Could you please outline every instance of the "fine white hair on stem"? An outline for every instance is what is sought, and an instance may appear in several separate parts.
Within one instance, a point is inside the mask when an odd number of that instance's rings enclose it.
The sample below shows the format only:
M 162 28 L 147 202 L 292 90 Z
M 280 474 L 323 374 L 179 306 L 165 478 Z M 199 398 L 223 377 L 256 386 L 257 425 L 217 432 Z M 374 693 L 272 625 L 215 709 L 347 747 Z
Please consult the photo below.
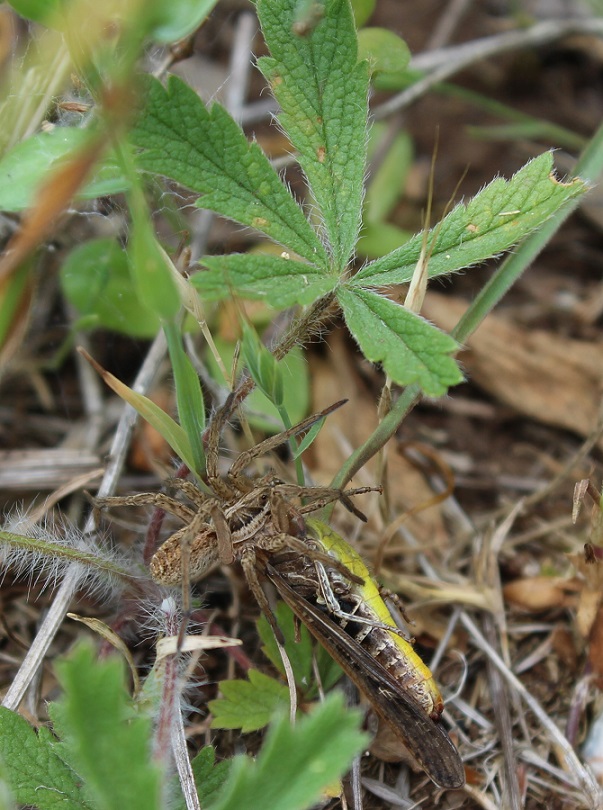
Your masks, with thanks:
M 28 578 L 31 586 L 41 581 L 44 587 L 54 587 L 69 569 L 78 570 L 81 589 L 96 597 L 105 599 L 116 594 L 134 580 L 132 561 L 111 547 L 101 534 L 83 532 L 63 517 L 57 518 L 46 516 L 42 522 L 32 523 L 27 512 L 16 507 L 4 520 L 0 529 L 0 559 L 1 575 L 5 575 L 9 569 L 18 577 Z

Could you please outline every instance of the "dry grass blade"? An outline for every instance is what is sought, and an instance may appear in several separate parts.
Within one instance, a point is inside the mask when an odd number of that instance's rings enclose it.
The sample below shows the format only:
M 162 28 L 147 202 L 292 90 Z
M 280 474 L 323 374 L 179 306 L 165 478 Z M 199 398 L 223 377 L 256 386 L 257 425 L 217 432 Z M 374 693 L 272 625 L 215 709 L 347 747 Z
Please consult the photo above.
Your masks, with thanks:
M 3 701 L 4 706 L 13 710 L 17 709 L 28 687 L 42 663 L 51 644 L 62 623 L 76 592 L 81 579 L 81 572 L 75 568 L 69 568 L 64 578 L 29 650 Z M 129 438 L 134 428 L 137 417 L 133 409 L 126 405 L 112 443 L 109 462 L 98 493 L 104 495 L 109 494 L 117 484 L 129 445 Z M 150 384 L 165 353 L 165 340 L 161 334 L 152 345 L 140 370 L 134 386 L 135 390 L 146 390 Z M 86 527 L 86 531 L 94 530 L 94 521 L 91 517 Z
M 495 666 L 509 686 L 526 704 L 529 709 L 533 712 L 553 744 L 556 754 L 563 766 L 565 780 L 568 784 L 581 790 L 587 807 L 593 810 L 599 810 L 603 798 L 601 790 L 589 769 L 581 762 L 573 748 L 554 722 L 540 704 L 511 671 L 499 655 L 493 649 L 471 618 L 466 613 L 462 613 L 460 619 L 468 631 L 472 642 L 485 653 L 488 659 Z

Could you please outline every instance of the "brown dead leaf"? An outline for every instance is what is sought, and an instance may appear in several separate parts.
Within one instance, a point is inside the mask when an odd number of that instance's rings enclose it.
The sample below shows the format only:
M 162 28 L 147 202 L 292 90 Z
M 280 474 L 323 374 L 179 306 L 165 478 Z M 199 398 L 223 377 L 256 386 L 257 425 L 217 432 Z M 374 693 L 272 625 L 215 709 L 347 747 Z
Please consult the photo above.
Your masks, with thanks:
M 603 599 L 603 561 L 591 552 L 592 547 L 587 544 L 584 553 L 578 554 L 567 554 L 568 558 L 583 579 L 583 586 L 580 597 L 577 614 L 577 624 L 579 631 L 584 638 L 588 638 L 591 634 L 593 626 L 598 617 Z
M 552 608 L 567 607 L 576 603 L 575 591 L 580 590 L 581 583 L 575 579 L 570 579 L 540 576 L 515 579 L 503 587 L 503 594 L 505 601 L 523 609 L 533 612 L 545 610 Z
M 491 394 L 517 411 L 541 422 L 570 430 L 582 436 L 588 436 L 596 425 L 603 386 L 603 347 L 595 343 L 573 340 L 542 330 L 527 330 L 500 316 L 490 315 L 468 341 L 467 348 L 459 356 L 470 378 Z M 454 327 L 467 307 L 465 300 L 429 292 L 426 298 L 422 314 L 447 331 Z M 603 447 L 603 439 L 598 446 Z
M 168 465 L 173 458 L 173 452 L 167 442 L 156 429 L 145 420 L 142 420 L 134 436 L 129 456 L 129 463 L 136 469 L 146 472 L 157 471 L 157 461 Z M 174 407 L 173 397 L 170 391 L 165 387 L 157 389 L 149 394 L 149 399 L 164 411 L 169 414 L 173 413 Z
M 575 636 L 564 624 L 557 624 L 553 630 L 551 637 L 552 648 L 561 662 L 569 669 L 575 667 L 578 660 L 578 654 Z
M 328 417 L 328 428 L 321 431 L 310 449 L 312 454 L 310 464 L 318 483 L 326 484 L 330 481 L 348 455 L 366 440 L 377 424 L 377 402 L 366 393 L 365 386 L 358 379 L 352 354 L 341 333 L 335 332 L 329 338 L 329 353 L 325 359 L 312 356 L 310 360 L 310 372 L 313 388 L 313 410 L 317 411 L 343 397 L 348 398 L 348 403 Z M 388 455 L 388 485 L 392 513 L 396 515 L 430 501 L 434 495 L 425 478 L 412 463 L 392 449 Z M 440 545 L 445 543 L 448 535 L 443 522 L 439 504 L 409 517 L 407 525 L 421 544 Z M 375 463 L 373 459 L 362 472 L 357 473 L 353 486 L 374 484 Z

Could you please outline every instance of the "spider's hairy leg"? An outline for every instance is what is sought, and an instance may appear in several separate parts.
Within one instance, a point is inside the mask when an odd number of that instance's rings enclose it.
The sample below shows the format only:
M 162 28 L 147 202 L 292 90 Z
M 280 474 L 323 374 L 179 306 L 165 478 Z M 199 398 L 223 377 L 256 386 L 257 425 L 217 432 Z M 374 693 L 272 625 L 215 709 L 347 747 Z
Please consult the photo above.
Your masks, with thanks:
M 266 618 L 275 636 L 281 645 L 284 645 L 284 637 L 277 623 L 276 618 L 270 607 L 266 596 L 261 586 L 257 572 L 257 563 L 255 549 L 251 546 L 247 546 L 242 552 L 240 558 L 241 565 L 248 585 L 252 593 L 262 612 Z
M 178 478 L 169 478 L 164 482 L 165 486 L 182 493 L 199 509 L 207 509 L 206 514 L 209 514 L 210 504 L 214 501 L 202 492 L 194 481 Z
M 308 417 L 289 429 L 266 439 L 248 450 L 241 453 L 232 465 L 229 471 L 228 476 L 230 480 L 236 481 L 243 471 L 250 463 L 254 459 L 269 452 L 275 448 L 283 444 L 291 437 L 312 427 L 316 422 L 342 406 L 348 400 L 341 400 L 326 408 L 319 412 Z
M 220 436 L 222 429 L 230 411 L 225 410 L 227 402 L 223 407 L 215 413 L 210 421 L 207 433 L 207 439 L 205 451 L 207 480 L 210 486 L 217 496 L 223 500 L 231 500 L 234 494 L 232 488 L 219 474 L 219 458 Z
M 368 486 L 343 490 L 326 487 L 297 487 L 293 485 L 283 485 L 279 488 L 284 492 L 288 489 L 295 495 L 301 499 L 305 499 L 309 502 L 299 508 L 300 513 L 305 514 L 318 510 L 335 501 L 340 501 L 345 508 L 365 523 L 368 519 L 352 502 L 351 497 L 370 492 L 381 492 L 383 488 Z
M 300 510 L 294 507 L 285 499 L 279 486 L 270 490 L 270 513 L 274 527 L 284 536 L 304 537 L 306 533 L 306 527 L 301 514 Z
M 231 565 L 234 561 L 233 540 L 231 530 L 226 517 L 221 508 L 215 503 L 211 510 L 211 516 L 215 531 L 217 542 L 217 548 L 218 556 L 222 564 Z
M 190 523 L 195 516 L 196 512 L 190 507 L 164 493 L 158 492 L 154 493 L 142 493 L 126 496 L 116 496 L 100 498 L 93 498 L 93 504 L 98 508 L 109 508 L 123 506 L 133 506 L 150 505 L 163 510 L 181 519 L 183 522 Z
M 283 498 L 279 491 L 275 490 L 271 494 L 271 511 L 273 522 L 279 533 L 275 536 L 270 536 L 258 539 L 257 546 L 267 551 L 277 551 L 283 548 L 297 551 L 316 562 L 320 562 L 336 570 L 352 583 L 363 585 L 364 580 L 349 570 L 341 561 L 326 552 L 321 551 L 316 543 L 308 540 L 306 536 L 306 528 L 302 516 L 303 507 L 297 510 Z M 339 491 L 330 490 L 335 493 Z

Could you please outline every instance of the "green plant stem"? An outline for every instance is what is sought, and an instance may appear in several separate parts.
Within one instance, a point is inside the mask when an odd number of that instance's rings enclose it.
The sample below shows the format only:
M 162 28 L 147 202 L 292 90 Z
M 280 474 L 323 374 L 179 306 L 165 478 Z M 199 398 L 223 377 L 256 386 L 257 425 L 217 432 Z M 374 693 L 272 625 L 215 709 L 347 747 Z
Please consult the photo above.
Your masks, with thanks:
M 530 115 L 482 94 L 453 83 L 442 82 L 433 86 L 433 92 L 438 93 L 445 97 L 456 98 L 475 107 L 480 110 L 521 127 L 530 128 L 537 133 L 539 138 L 543 139 L 559 148 L 578 150 L 585 147 L 587 139 L 573 131 L 547 120 Z M 481 127 L 470 127 L 470 131 L 476 132 L 479 139 L 482 131 L 495 130 L 497 126 Z
M 467 309 L 452 333 L 460 343 L 464 343 L 483 321 L 578 205 L 577 199 L 566 204 L 537 231 L 525 240 L 514 253 L 509 256 Z M 352 478 L 385 444 L 395 433 L 408 413 L 420 399 L 420 390 L 418 386 L 409 386 L 399 397 L 390 411 L 367 440 L 351 454 L 332 481 L 331 486 L 342 489 Z M 589 141 L 576 166 L 573 174 L 580 177 L 593 184 L 603 171 L 603 124 Z M 331 516 L 335 503 L 325 508 L 326 518 Z
M 305 486 L 305 479 L 301 457 L 298 454 L 298 443 L 295 436 L 290 436 L 289 443 L 295 462 L 296 474 L 298 484 L 301 488 Z M 289 430 L 293 425 L 288 413 L 284 405 L 280 405 L 277 409 L 282 420 L 285 430 Z
M 79 565 L 94 572 L 103 572 L 110 576 L 114 576 L 131 587 L 135 576 L 118 563 L 100 555 L 72 546 L 62 545 L 56 542 L 46 541 L 42 539 L 18 534 L 5 530 L 0 530 L 0 542 L 5 543 L 12 550 L 21 549 L 25 554 L 40 555 L 48 560 L 55 559 Z
M 316 301 L 298 317 L 272 350 L 272 352 L 277 360 L 282 360 L 295 345 L 304 345 L 315 332 L 320 331 L 323 324 L 333 315 L 334 293 L 330 293 Z M 239 381 L 236 388 L 228 398 L 224 404 L 216 413 L 214 418 L 219 420 L 219 431 L 234 411 L 245 399 L 255 387 L 255 382 L 245 371 Z

